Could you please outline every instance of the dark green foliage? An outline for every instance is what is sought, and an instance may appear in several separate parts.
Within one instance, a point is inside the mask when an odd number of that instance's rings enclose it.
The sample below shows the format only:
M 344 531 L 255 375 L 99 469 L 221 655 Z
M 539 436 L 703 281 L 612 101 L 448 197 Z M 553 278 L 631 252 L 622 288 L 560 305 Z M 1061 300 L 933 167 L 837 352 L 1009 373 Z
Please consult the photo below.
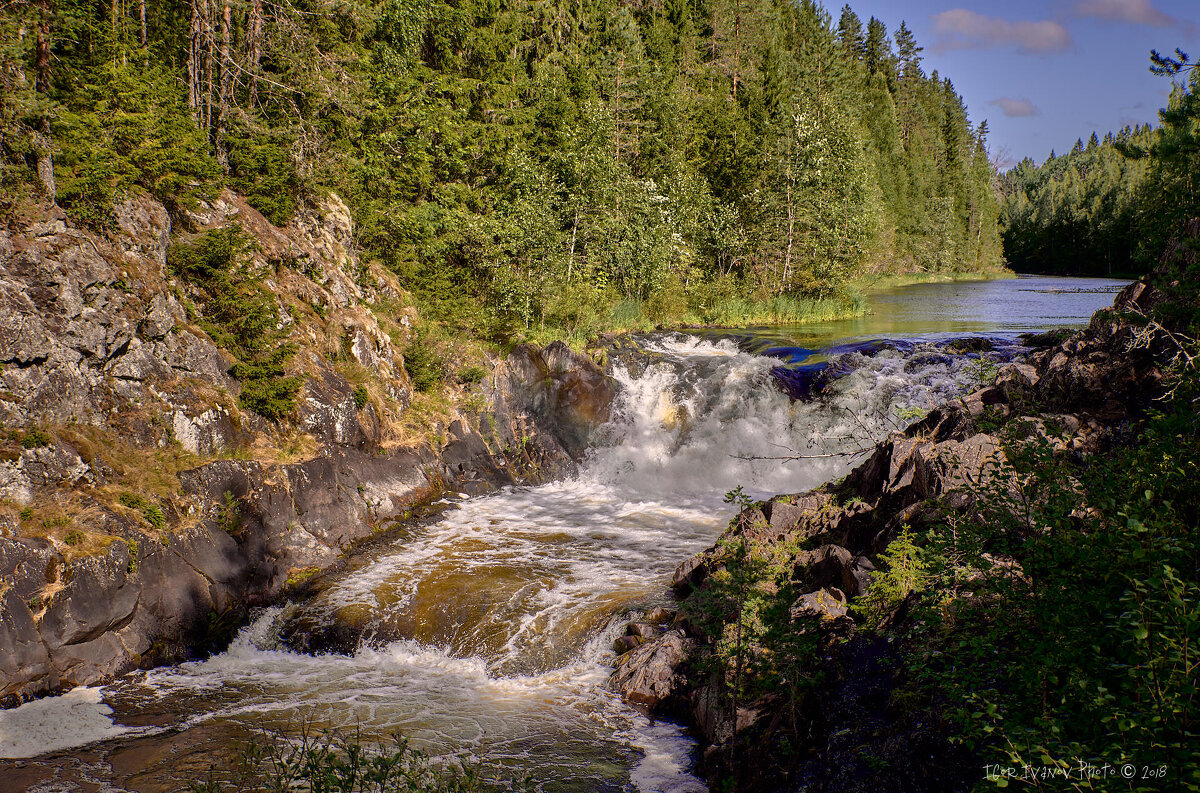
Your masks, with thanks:
M 949 521 L 921 540 L 930 578 L 909 629 L 908 679 L 944 709 L 952 730 L 984 763 L 1018 766 L 1136 765 L 1139 776 L 1121 790 L 1200 790 L 1200 697 L 1195 670 L 1200 639 L 1200 541 L 1194 529 L 1200 520 L 1194 485 L 1200 473 L 1200 422 L 1192 406 L 1200 384 L 1193 369 L 1176 371 L 1174 399 L 1150 418 L 1138 436 L 1107 454 L 1082 461 L 1055 452 L 1046 440 L 1009 442 L 1004 475 L 980 490 L 976 509 L 967 515 L 952 513 Z M 1167 780 L 1141 777 L 1142 769 L 1167 767 Z
M 219 345 L 227 349 L 236 359 L 229 372 L 243 384 L 238 404 L 267 418 L 277 420 L 291 413 L 303 379 L 286 375 L 285 367 L 295 353 L 295 345 L 283 341 L 288 334 L 279 329 L 280 313 L 274 296 L 262 286 L 258 277 L 251 269 L 252 241 L 237 225 L 207 233 L 189 242 L 174 243 L 167 251 L 167 264 L 171 272 L 194 285 L 204 303 L 203 327 Z
M 801 722 L 795 717 L 805 694 L 819 682 L 821 673 L 817 662 L 821 646 L 820 633 L 814 629 L 817 617 L 792 618 L 790 606 L 801 593 L 791 579 L 792 561 L 787 549 L 747 539 L 739 533 L 727 535 L 709 555 L 707 563 L 713 573 L 680 605 L 689 622 L 710 638 L 701 656 L 693 661 L 697 671 L 718 689 L 725 712 L 729 714 L 761 697 L 782 695 L 790 711 L 793 730 Z M 747 515 L 761 514 L 748 510 L 752 503 L 739 486 L 724 497 L 745 512 L 734 519 L 733 528 Z M 797 744 L 803 741 L 803 736 L 792 733 L 785 739 Z
M 1148 161 L 1124 157 L 1123 147 L 1146 145 L 1155 135 L 1148 126 L 1124 130 L 1062 156 L 1050 158 L 1039 167 L 1027 158 L 1006 173 L 1000 182 L 1004 200 L 1002 216 L 1005 255 L 1013 267 L 1021 272 L 1068 273 L 1095 275 L 1127 274 L 1147 267 L 1143 252 L 1138 250 L 1139 209 L 1148 172 Z
M 432 391 L 439 387 L 446 377 L 446 363 L 427 333 L 418 331 L 410 340 L 404 352 L 404 367 L 416 390 L 423 393 Z
M 52 438 L 43 430 L 39 428 L 33 428 L 24 433 L 20 439 L 21 446 L 27 449 L 34 449 L 49 446 L 52 442 Z
M 221 172 L 182 100 L 170 74 L 160 65 L 113 64 L 107 61 L 90 71 L 78 89 L 65 96 L 57 127 L 58 150 L 55 161 L 59 202 L 80 220 L 96 225 L 107 224 L 112 203 L 137 189 L 145 190 L 172 208 L 191 206 L 197 198 L 213 191 Z
M 235 534 L 241 529 L 243 521 L 240 503 L 230 491 L 225 491 L 221 502 L 218 507 L 217 518 L 217 525 L 228 534 Z
M 1080 140 L 1068 155 L 1052 157 L 1039 167 L 1026 160 L 1005 175 L 1001 185 L 1005 196 L 1003 223 L 1006 256 L 1019 271 L 1142 274 L 1156 267 L 1169 243 L 1180 236 L 1187 221 L 1200 215 L 1200 75 L 1194 68 L 1183 85 L 1176 84 L 1166 108 L 1160 111 L 1161 126 L 1126 129 L 1101 141 L 1094 134 L 1086 146 Z
M 67 533 L 63 539 L 64 544 L 68 546 L 73 547 L 80 545 L 86 538 L 83 532 L 78 530 L 72 530 Z
M 369 398 L 368 392 L 365 386 L 360 384 L 355 389 L 353 393 L 354 401 L 357 409 L 361 410 L 367 403 Z
M 457 372 L 456 378 L 459 383 L 465 385 L 475 385 L 483 381 L 486 377 L 488 373 L 484 367 L 476 364 L 472 364 L 463 368 Z
M 166 528 L 166 517 L 159 505 L 151 503 L 141 496 L 130 493 L 122 493 L 118 499 L 119 503 L 129 508 L 140 512 L 143 517 L 154 529 L 161 531 Z
M 228 179 L 231 188 L 246 197 L 248 203 L 277 225 L 285 225 L 294 214 L 303 191 L 302 181 L 291 153 L 295 143 L 288 131 L 253 125 L 240 117 L 229 132 Z
M 242 744 L 236 761 L 211 771 L 208 781 L 192 785 L 196 793 L 419 793 L 471 793 L 482 789 L 476 768 L 436 765 L 423 753 L 411 747 L 405 739 L 395 738 L 383 743 L 371 743 L 358 734 L 349 735 L 339 732 L 317 734 L 305 727 L 297 740 L 280 733 L 264 730 Z
M 114 199 L 143 188 L 177 208 L 226 183 L 279 225 L 305 200 L 336 190 L 352 209 L 360 248 L 399 274 L 427 317 L 447 328 L 503 341 L 542 331 L 576 336 L 602 328 L 618 305 L 635 305 L 655 322 L 678 322 L 708 302 L 715 285 L 742 301 L 836 295 L 863 270 L 981 270 L 1000 264 L 994 198 L 983 138 L 948 82 L 921 73 L 918 44 L 906 28 L 897 32 L 898 58 L 879 20 L 866 26 L 847 8 L 837 23 L 816 3 L 779 4 L 766 0 L 631 4 L 607 0 L 375 2 L 229 5 L 228 52 L 221 4 L 167 3 L 148 7 L 145 46 L 136 6 L 74 0 L 50 6 L 50 68 L 39 91 L 29 86 L 36 59 L 30 31 L 41 6 L 17 1 L 1 13 L 3 176 L 15 195 L 37 189 L 33 167 L 51 140 L 60 203 L 80 220 L 102 225 Z M 287 412 L 266 389 L 252 387 L 248 400 L 272 417 Z M 821 156 L 833 157 L 834 169 L 811 168 Z

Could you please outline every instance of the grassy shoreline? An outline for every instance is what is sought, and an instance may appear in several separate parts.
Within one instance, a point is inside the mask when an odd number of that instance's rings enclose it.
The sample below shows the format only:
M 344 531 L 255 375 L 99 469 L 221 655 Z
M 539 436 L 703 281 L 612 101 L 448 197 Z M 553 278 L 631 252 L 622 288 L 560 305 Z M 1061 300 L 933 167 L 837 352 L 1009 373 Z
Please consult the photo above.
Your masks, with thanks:
M 886 273 L 864 276 L 851 282 L 851 288 L 866 293 L 881 290 L 921 284 L 1000 280 L 1006 280 L 1018 277 L 1016 272 L 1009 270 L 987 271 L 937 272 Z
M 760 326 L 800 325 L 857 318 L 870 314 L 870 292 L 918 284 L 1007 279 L 1018 277 L 1015 272 L 1004 270 L 970 272 L 883 274 L 866 276 L 850 281 L 842 294 L 825 298 L 776 297 L 766 301 L 733 296 L 720 298 L 706 305 L 655 316 L 648 301 L 627 300 L 616 303 L 602 317 L 594 317 L 573 327 L 550 326 L 532 327 L 517 335 L 515 341 L 543 346 L 554 341 L 563 341 L 575 350 L 582 350 L 601 335 L 659 331 L 681 331 L 712 328 L 742 328 Z

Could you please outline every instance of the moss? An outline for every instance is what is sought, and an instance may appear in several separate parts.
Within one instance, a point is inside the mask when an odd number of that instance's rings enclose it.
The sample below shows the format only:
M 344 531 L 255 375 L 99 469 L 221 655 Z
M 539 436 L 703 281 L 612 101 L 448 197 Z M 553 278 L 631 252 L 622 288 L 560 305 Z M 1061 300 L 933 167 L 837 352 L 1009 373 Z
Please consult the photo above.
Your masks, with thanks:
M 132 574 L 137 572 L 139 561 L 138 562 L 139 545 L 138 541 L 134 539 L 126 539 L 129 555 L 129 560 L 127 566 L 127 573 Z
M 20 440 L 21 446 L 26 449 L 33 449 L 47 447 L 52 443 L 52 437 L 40 428 L 35 428 L 24 433 Z

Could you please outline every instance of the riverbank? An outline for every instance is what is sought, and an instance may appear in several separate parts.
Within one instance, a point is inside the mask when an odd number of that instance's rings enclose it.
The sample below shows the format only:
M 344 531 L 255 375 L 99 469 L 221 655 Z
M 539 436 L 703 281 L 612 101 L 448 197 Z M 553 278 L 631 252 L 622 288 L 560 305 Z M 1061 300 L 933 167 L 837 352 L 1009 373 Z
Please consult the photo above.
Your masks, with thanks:
M 1015 273 L 1003 271 L 889 274 L 866 276 L 849 282 L 839 293 L 824 298 L 807 298 L 783 295 L 765 301 L 722 293 L 691 306 L 684 300 L 672 307 L 648 305 L 643 301 L 621 301 L 602 316 L 569 328 L 535 327 L 516 335 L 535 344 L 545 344 L 559 340 L 580 351 L 598 337 L 658 331 L 684 331 L 698 329 L 758 327 L 825 323 L 862 317 L 871 313 L 871 293 L 910 285 L 991 280 L 1017 277 Z
M 110 679 L 125 672 L 204 655 L 225 645 L 253 607 L 271 602 L 341 562 L 347 548 L 380 532 L 445 492 L 479 494 L 509 484 L 549 481 L 573 470 L 591 427 L 605 419 L 613 388 L 601 370 L 560 344 L 541 349 L 522 345 L 468 378 L 461 362 L 442 362 L 457 398 L 429 411 L 410 366 L 418 315 L 394 276 L 355 257 L 348 210 L 334 197 L 285 228 L 275 227 L 232 193 L 175 221 L 149 197 L 134 198 L 117 208 L 118 229 L 104 236 L 49 217 L 0 233 L 0 322 L 9 330 L 0 352 L 0 598 L 0 703 L 7 704 Z M 229 282 L 217 290 L 197 285 L 195 259 Z M 285 420 L 270 420 L 258 411 L 272 405 L 291 405 Z
M 949 283 L 961 281 L 979 281 L 1018 278 L 1019 274 L 1007 269 L 998 270 L 953 272 L 927 272 L 919 271 L 907 273 L 890 273 L 874 274 L 857 279 L 852 282 L 852 288 L 869 296 L 870 292 L 912 285 L 934 283 Z
M 1168 372 L 1178 352 L 1169 332 L 1144 325 L 1163 297 L 1138 283 L 1118 296 L 1115 312 L 1099 312 L 1087 330 L 1067 337 L 1047 335 L 1026 361 L 1000 368 L 993 382 L 885 440 L 843 480 L 809 491 L 743 503 L 742 511 L 714 546 L 678 567 L 673 582 L 681 600 L 674 618 L 635 621 L 612 682 L 627 700 L 685 720 L 703 738 L 701 769 L 716 790 L 901 791 L 966 790 L 983 781 L 987 764 L 1069 769 L 1083 762 L 1166 763 L 1174 772 L 1170 784 L 1195 785 L 1186 670 L 1170 651 L 1144 643 L 1151 633 L 1169 644 L 1187 641 L 1196 580 L 1183 572 L 1195 543 L 1178 541 L 1196 517 L 1188 492 L 1200 465 L 1195 417 L 1184 400 L 1147 419 L 1147 409 L 1170 388 L 1183 388 Z M 1184 724 L 1156 721 L 1144 702 L 1171 709 Z M 1110 658 L 1129 658 L 1130 676 L 1106 665 Z M 1116 697 L 1091 699 L 1092 684 Z

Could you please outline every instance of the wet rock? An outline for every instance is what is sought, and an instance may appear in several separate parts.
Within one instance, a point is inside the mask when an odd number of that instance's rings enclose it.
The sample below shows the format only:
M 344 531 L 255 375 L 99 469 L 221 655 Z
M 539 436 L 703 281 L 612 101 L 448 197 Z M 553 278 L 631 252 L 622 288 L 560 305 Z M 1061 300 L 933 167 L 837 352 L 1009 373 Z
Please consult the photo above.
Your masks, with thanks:
M 685 592 L 699 585 L 707 578 L 708 570 L 703 557 L 698 555 L 688 558 L 677 567 L 672 577 L 671 586 L 678 592 Z
M 641 645 L 645 641 L 642 637 L 634 635 L 625 635 L 614 640 L 614 652 L 619 656 L 631 651 Z
M 647 622 L 631 622 L 626 627 L 626 631 L 627 635 L 650 639 L 656 637 L 659 633 L 658 628 L 654 625 Z
M 661 607 L 655 607 L 647 612 L 644 617 L 645 621 L 653 625 L 662 625 L 670 623 L 675 619 L 677 612 L 672 610 Z
M 590 359 L 574 352 L 562 342 L 554 342 L 543 350 L 527 345 L 521 345 L 514 349 L 498 371 L 489 390 L 493 403 L 499 406 L 498 412 L 526 413 L 556 439 L 572 458 L 579 460 L 588 447 L 592 432 L 607 420 L 616 391 L 616 384 Z
M 611 683 L 627 702 L 653 708 L 662 704 L 680 691 L 685 681 L 680 668 L 693 644 L 680 630 L 673 630 L 654 641 L 641 645 L 624 657 L 612 676 Z

